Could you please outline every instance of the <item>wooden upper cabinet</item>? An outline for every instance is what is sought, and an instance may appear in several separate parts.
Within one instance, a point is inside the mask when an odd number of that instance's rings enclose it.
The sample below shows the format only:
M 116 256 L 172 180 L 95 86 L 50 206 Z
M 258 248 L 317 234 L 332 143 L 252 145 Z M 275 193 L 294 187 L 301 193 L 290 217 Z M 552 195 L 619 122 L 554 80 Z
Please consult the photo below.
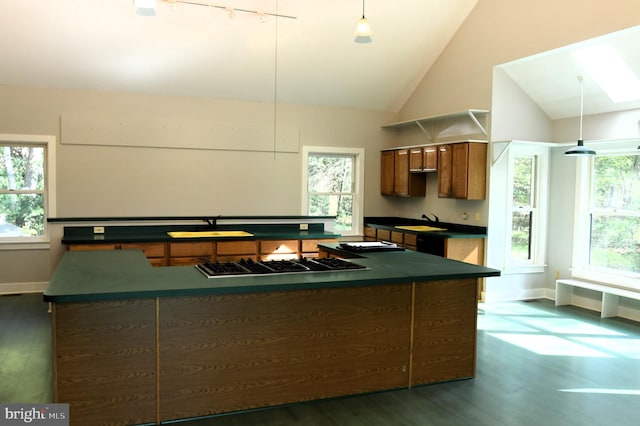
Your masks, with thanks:
M 423 173 L 410 173 L 410 156 L 409 149 L 394 150 L 394 164 L 393 195 L 404 197 L 417 197 L 426 195 L 426 179 Z
M 437 171 L 438 167 L 437 166 L 438 152 L 437 147 L 423 147 L 423 164 L 422 169 L 427 172 Z
M 409 164 L 410 171 L 415 172 L 419 172 L 423 171 L 423 148 L 411 148 L 409 151 Z
M 438 147 L 438 196 L 442 198 L 445 197 L 451 197 L 452 191 L 452 173 L 451 169 L 452 165 L 452 145 L 443 145 Z
M 487 145 L 483 143 L 466 142 L 439 146 L 438 156 L 438 196 L 442 198 L 456 198 L 472 200 L 484 200 L 486 195 L 486 165 Z
M 381 151 L 381 195 L 394 195 L 394 151 Z

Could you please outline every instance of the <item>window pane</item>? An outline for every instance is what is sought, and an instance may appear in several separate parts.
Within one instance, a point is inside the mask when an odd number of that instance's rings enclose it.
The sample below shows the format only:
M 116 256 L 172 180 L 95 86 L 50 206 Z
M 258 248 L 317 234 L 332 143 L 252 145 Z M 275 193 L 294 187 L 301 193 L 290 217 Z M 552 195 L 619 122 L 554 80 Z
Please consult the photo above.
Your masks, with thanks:
M 354 160 L 353 156 L 321 155 L 312 155 L 308 156 L 308 191 L 311 193 L 318 192 L 329 193 L 353 192 L 353 166 Z
M 596 157 L 594 164 L 595 172 L 595 192 L 594 207 L 600 209 L 607 209 L 628 210 L 640 212 L 640 156 L 634 155 L 627 155 L 625 156 L 602 156 Z
M 335 230 L 340 231 L 348 230 L 352 229 L 353 196 L 344 194 L 340 195 L 333 195 L 309 194 L 309 209 L 308 214 L 311 216 L 336 216 Z
M 531 238 L 531 224 L 532 212 L 527 210 L 528 211 L 514 211 L 512 214 L 511 251 L 511 258 L 518 260 L 526 260 L 531 259 L 531 248 L 530 244 Z
M 513 207 L 526 206 L 532 206 L 533 173 L 534 159 L 530 157 L 516 157 L 514 160 L 514 172 L 513 195 Z
M 0 237 L 35 237 L 44 235 L 44 194 L 0 194 Z
M 640 273 L 640 217 L 636 216 L 600 214 L 593 214 L 591 225 L 590 260 L 592 266 L 602 267 Z
M 0 189 L 25 190 L 23 189 L 40 190 L 44 190 L 44 147 L 40 146 L 11 146 L 5 145 L 0 147 Z

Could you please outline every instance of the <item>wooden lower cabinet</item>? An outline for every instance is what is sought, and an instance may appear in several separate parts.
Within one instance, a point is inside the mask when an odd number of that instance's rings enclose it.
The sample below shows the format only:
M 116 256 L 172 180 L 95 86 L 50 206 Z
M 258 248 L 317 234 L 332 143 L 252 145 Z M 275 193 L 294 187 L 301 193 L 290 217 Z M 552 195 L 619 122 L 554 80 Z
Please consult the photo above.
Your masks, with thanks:
M 415 293 L 413 343 L 412 385 L 434 383 L 475 376 L 476 325 L 477 321 L 476 279 L 450 280 L 420 283 L 416 284 Z
M 407 386 L 408 375 L 410 320 L 410 285 L 389 285 L 370 287 L 315 290 L 220 296 L 169 298 L 160 300 L 160 419 L 167 420 L 220 413 Z
M 169 266 L 182 266 L 193 265 L 213 260 L 215 255 L 216 248 L 215 243 L 210 241 L 206 242 L 175 242 L 169 243 Z
M 152 298 L 80 303 L 52 303 L 53 394 L 55 402 L 70 403 L 70 425 L 79 426 L 104 424 L 115 425 L 125 425 L 155 422 L 157 394 L 156 357 L 156 300 Z
M 318 239 L 320 240 L 314 239 L 316 240 L 300 240 L 300 251 L 301 256 L 309 258 L 319 257 L 319 249 L 318 244 L 323 243 L 334 243 L 338 242 L 338 239 Z
M 299 255 L 299 240 L 264 240 L 260 242 L 260 260 L 275 260 L 296 259 Z
M 475 278 L 413 283 L 237 294 L 170 297 L 90 302 L 52 303 L 54 402 L 70 403 L 70 425 L 161 423 L 174 420 L 312 400 L 409 387 L 416 385 L 474 377 L 475 373 L 476 317 Z
M 138 249 L 142 250 L 152 266 L 160 267 L 169 265 L 168 264 L 166 245 L 167 247 L 166 243 L 122 243 L 120 246 L 121 249 Z
M 246 241 L 222 241 L 217 243 L 216 254 L 216 261 L 221 262 L 232 261 L 236 261 L 240 259 L 248 259 L 257 260 L 258 254 L 258 248 L 259 242 L 254 240 L 248 240 Z

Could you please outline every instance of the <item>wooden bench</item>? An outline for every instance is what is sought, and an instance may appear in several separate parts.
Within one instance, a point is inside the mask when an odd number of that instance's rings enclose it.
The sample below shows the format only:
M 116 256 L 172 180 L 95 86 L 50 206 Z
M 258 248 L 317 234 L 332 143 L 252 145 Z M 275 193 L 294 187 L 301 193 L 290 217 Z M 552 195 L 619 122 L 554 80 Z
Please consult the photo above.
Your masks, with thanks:
M 569 279 L 556 280 L 555 306 L 571 304 L 572 292 L 573 287 L 577 287 L 597 291 L 602 293 L 601 316 L 603 318 L 618 316 L 619 297 L 623 297 L 640 300 L 640 290 L 627 289 L 603 285 L 591 282 Z

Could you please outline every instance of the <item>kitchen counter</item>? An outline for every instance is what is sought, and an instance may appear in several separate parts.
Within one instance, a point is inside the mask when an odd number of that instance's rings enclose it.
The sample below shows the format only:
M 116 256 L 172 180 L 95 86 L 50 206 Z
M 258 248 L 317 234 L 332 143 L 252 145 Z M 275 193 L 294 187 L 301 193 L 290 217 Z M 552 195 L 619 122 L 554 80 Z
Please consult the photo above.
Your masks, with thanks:
M 395 217 L 364 217 L 364 225 L 373 228 L 414 234 L 440 238 L 486 238 L 487 228 L 479 226 L 466 225 L 443 222 L 434 222 L 409 218 Z M 399 228 L 397 226 L 427 226 L 446 229 L 446 231 L 428 231 L 424 232 L 408 230 Z
M 236 225 L 218 225 L 214 227 L 203 225 L 184 225 L 106 226 L 103 233 L 95 234 L 91 226 L 65 226 L 62 244 L 124 243 L 175 242 L 198 241 L 243 240 L 305 239 L 327 239 L 340 237 L 339 233 L 324 231 L 324 224 L 308 224 L 308 230 L 300 230 L 297 224 L 240 224 Z M 210 237 L 182 238 L 172 238 L 167 232 L 230 231 L 247 231 L 252 236 Z
M 66 252 L 43 295 L 45 300 L 52 303 L 54 402 L 70 403 L 70 424 L 154 424 L 312 400 L 402 388 L 475 377 L 477 279 L 500 274 L 496 270 L 411 251 L 367 253 L 350 261 L 367 266 L 369 270 L 213 278 L 208 279 L 192 266 L 152 268 L 140 250 Z M 320 249 L 341 253 L 337 244 L 322 244 Z
M 222 294 L 252 292 L 296 290 L 302 287 L 309 289 L 402 283 L 413 281 L 434 281 L 448 279 L 471 278 L 498 276 L 500 271 L 408 250 L 399 252 L 374 252 L 349 260 L 370 268 L 366 270 L 258 276 L 244 276 L 206 278 L 193 266 L 153 268 L 140 250 L 119 250 L 113 251 L 66 252 L 43 295 L 46 302 L 66 302 L 173 296 Z M 350 257 L 354 255 L 339 249 L 338 244 L 320 244 L 321 248 Z

